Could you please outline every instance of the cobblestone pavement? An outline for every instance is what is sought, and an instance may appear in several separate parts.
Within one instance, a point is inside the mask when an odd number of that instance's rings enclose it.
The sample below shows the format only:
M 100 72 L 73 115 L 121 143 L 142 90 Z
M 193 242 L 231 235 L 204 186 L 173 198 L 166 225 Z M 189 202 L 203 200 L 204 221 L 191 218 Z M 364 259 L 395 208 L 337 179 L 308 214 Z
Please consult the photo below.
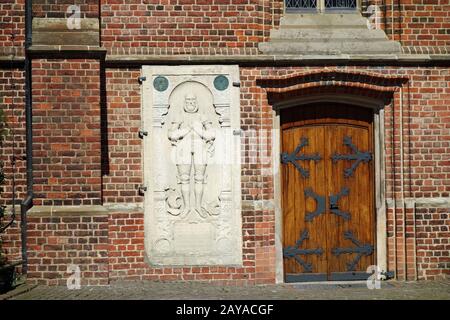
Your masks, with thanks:
M 11 299 L 28 300 L 36 299 L 45 300 L 61 299 L 66 300 L 189 300 L 194 299 L 205 300 L 209 299 L 218 300 L 248 300 L 253 299 L 257 300 L 326 299 L 365 299 L 441 299 L 450 300 L 450 279 L 439 281 L 405 282 L 390 281 L 381 283 L 381 289 L 369 290 L 364 282 L 350 283 L 316 284 L 294 284 L 270 285 L 246 287 L 231 287 L 217 286 L 205 283 L 170 283 L 137 281 L 127 282 L 116 282 L 108 286 L 94 287 L 83 287 L 78 290 L 69 290 L 65 287 L 54 287 L 38 286 L 32 290 L 16 296 Z

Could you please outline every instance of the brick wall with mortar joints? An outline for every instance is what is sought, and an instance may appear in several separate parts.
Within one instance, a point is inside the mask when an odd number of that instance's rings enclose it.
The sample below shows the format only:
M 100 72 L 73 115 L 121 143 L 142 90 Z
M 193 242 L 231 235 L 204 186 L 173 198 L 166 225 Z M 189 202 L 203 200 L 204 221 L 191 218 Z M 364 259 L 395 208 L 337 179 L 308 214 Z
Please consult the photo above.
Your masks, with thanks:
M 270 173 L 272 153 L 270 147 L 272 131 L 272 112 L 265 102 L 264 90 L 256 85 L 257 78 L 260 74 L 259 68 L 243 68 L 240 75 L 241 85 L 241 127 L 245 136 L 244 144 L 245 148 L 243 159 L 245 173 L 242 174 L 243 192 L 248 192 L 249 206 L 253 208 L 254 214 L 252 218 L 253 226 L 253 233 L 255 244 L 255 261 L 256 283 L 269 283 L 274 281 L 275 275 L 275 233 L 274 210 L 265 203 L 273 199 L 272 175 Z
M 449 216 L 450 212 L 450 208 L 434 207 L 431 205 L 427 207 L 418 207 L 415 211 L 415 217 L 413 208 L 407 208 L 403 210 L 399 206 L 396 211 L 396 228 L 394 229 L 394 209 L 389 209 L 387 214 L 388 220 L 388 228 L 387 232 L 388 240 L 388 259 L 389 271 L 397 270 L 397 277 L 400 279 L 405 279 L 405 265 L 406 267 L 406 280 L 413 280 L 416 278 L 423 280 L 441 279 L 447 277 L 450 273 L 450 221 Z M 405 230 L 403 224 L 403 217 L 406 217 L 405 226 Z
M 94 205 L 101 204 L 101 175 L 100 90 L 99 62 L 95 60 L 33 60 L 32 67 L 33 86 L 32 90 L 33 100 L 33 151 L 34 205 Z
M 126 1 L 120 0 L 107 0 L 100 5 L 98 0 L 55 1 L 39 0 L 33 2 L 33 17 L 66 18 L 72 15 L 66 13 L 68 6 L 74 4 L 80 7 L 80 17 L 95 18 L 100 16 L 102 22 L 101 33 L 103 44 L 112 55 L 135 54 L 245 54 L 254 55 L 259 54 L 257 44 L 268 39 L 270 28 L 278 26 L 284 10 L 283 0 L 243 0 L 217 1 L 213 2 L 204 0 L 169 0 L 165 1 L 141 0 Z M 381 0 L 362 0 L 362 15 L 371 16 L 366 11 L 370 5 L 377 5 L 380 9 L 380 26 L 391 39 L 393 28 L 395 35 L 394 39 L 402 42 L 404 52 L 415 54 L 448 54 L 450 50 L 450 4 L 437 0 L 412 0 L 399 5 L 395 2 L 393 10 L 389 2 L 385 6 Z M 23 56 L 24 27 L 24 0 L 8 0 L 0 3 L 0 42 L 1 54 L 11 54 L 11 46 L 16 47 L 16 55 Z M 16 42 L 11 44 L 10 33 L 16 33 Z
M 268 36 L 269 29 L 264 26 L 270 23 L 269 14 L 269 5 L 263 0 L 228 0 L 224 1 L 188 0 L 147 1 L 137 0 L 129 1 L 107 0 L 101 5 L 102 23 L 102 43 L 112 55 L 138 54 L 246 54 L 253 55 L 258 54 L 257 44 Z
M 420 279 L 432 279 L 445 277 L 450 275 L 450 208 L 431 208 L 418 208 L 416 212 L 416 217 L 417 221 L 416 230 L 417 260 Z M 407 244 L 411 246 L 411 240 Z M 412 250 L 409 246 L 407 250 Z
M 450 3 L 438 0 L 419 0 L 401 1 L 400 5 L 395 1 L 392 7 L 392 1 L 387 2 L 380 0 L 363 0 L 362 5 L 363 11 L 371 5 L 376 5 L 380 10 L 380 28 L 384 30 L 389 38 L 401 42 L 404 53 L 419 54 L 450 54 Z M 371 16 L 366 13 L 365 17 Z
M 68 7 L 74 5 L 80 7 L 80 18 L 97 18 L 99 15 L 99 0 L 33 0 L 32 9 L 33 17 L 42 18 L 67 18 L 73 15 L 73 11 L 67 13 Z
M 47 285 L 66 285 L 68 277 L 74 274 L 72 270 L 67 269 L 72 264 L 80 267 L 80 275 L 81 285 L 104 285 L 109 283 L 108 264 L 108 216 L 58 217 L 37 217 L 29 216 L 28 221 L 28 269 L 27 280 L 31 283 L 35 283 Z
M 24 48 L 23 50 L 25 36 L 24 7 L 25 0 L 3 0 L 0 4 L 0 57 L 13 55 L 17 57 L 24 57 Z M 14 33 L 14 40 L 10 35 Z
M 16 204 L 18 205 L 25 196 L 26 192 L 26 173 L 24 157 L 25 155 L 25 125 L 24 102 L 24 74 L 22 70 L 14 68 L 13 69 L 0 67 L 0 105 L 5 115 L 8 128 L 8 134 L 0 145 L 0 160 L 4 166 L 5 179 L 0 196 L 0 205 L 12 205 L 13 179 L 13 172 L 15 177 Z M 15 154 L 15 173 L 13 167 L 13 146 Z
M 123 279 L 171 281 L 189 280 L 198 281 L 213 281 L 217 283 L 239 285 L 254 284 L 255 280 L 254 255 L 252 251 L 246 250 L 246 247 L 253 247 L 249 238 L 245 240 L 243 258 L 243 267 L 218 266 L 156 267 L 150 267 L 145 258 L 144 243 L 144 217 L 143 213 L 114 213 L 110 215 L 109 226 L 109 272 L 111 281 Z M 243 234 L 246 234 L 246 229 L 250 227 L 243 225 Z
M 107 141 L 102 141 L 103 147 L 106 148 L 108 157 L 103 164 L 103 180 L 102 188 L 103 190 L 103 203 L 143 203 L 143 197 L 138 193 L 138 189 L 141 185 L 143 181 L 142 174 L 142 141 L 138 136 L 138 132 L 141 127 L 141 99 L 140 87 L 137 80 L 140 75 L 140 69 L 108 69 L 106 72 L 106 97 L 107 137 Z

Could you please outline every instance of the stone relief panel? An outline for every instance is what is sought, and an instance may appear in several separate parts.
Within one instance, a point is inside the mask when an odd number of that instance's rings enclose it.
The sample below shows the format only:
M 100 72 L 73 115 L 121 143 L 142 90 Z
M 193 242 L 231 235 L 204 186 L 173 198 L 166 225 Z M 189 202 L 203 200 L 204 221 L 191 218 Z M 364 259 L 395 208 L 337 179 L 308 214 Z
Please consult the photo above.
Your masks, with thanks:
M 143 66 L 142 75 L 146 78 L 142 86 L 142 96 L 143 130 L 148 132 L 143 144 L 144 164 L 144 179 L 147 190 L 145 194 L 145 232 L 146 252 L 151 265 L 240 265 L 242 261 L 242 251 L 240 169 L 240 136 L 236 135 L 240 127 L 240 99 L 239 88 L 232 85 L 240 80 L 238 66 Z

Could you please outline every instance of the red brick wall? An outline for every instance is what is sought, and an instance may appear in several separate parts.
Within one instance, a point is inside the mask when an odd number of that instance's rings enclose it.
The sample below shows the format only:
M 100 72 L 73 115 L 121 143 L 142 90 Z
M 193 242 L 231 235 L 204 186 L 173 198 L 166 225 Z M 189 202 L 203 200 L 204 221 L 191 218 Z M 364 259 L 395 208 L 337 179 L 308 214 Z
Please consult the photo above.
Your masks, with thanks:
M 38 0 L 33 2 L 33 17 L 68 17 L 72 14 L 66 14 L 67 7 L 74 4 L 80 6 L 81 16 L 90 18 L 99 17 L 99 10 L 102 22 L 101 31 L 103 45 L 114 55 L 132 54 L 259 54 L 257 44 L 268 38 L 271 27 L 278 25 L 283 12 L 283 0 L 236 0 L 216 1 L 194 0 L 142 1 L 106 0 L 99 6 L 99 0 L 54 1 Z M 437 0 L 414 0 L 403 2 L 398 6 L 396 2 L 393 9 L 389 2 L 385 6 L 381 0 L 365 0 L 362 4 L 363 13 L 370 4 L 377 4 L 380 8 L 381 26 L 391 39 L 394 30 L 395 39 L 402 42 L 405 53 L 448 53 L 450 45 L 450 4 Z M 10 36 L 12 32 L 16 33 L 16 43 L 17 55 L 23 55 L 22 45 L 24 38 L 24 0 L 5 0 L 0 5 L 0 53 L 10 54 L 12 46 Z
M 15 170 L 16 200 L 17 205 L 26 195 L 26 173 L 24 157 L 25 155 L 25 135 L 24 92 L 24 74 L 22 70 L 15 68 L 11 69 L 4 66 L 0 66 L 0 105 L 6 117 L 9 133 L 0 144 L 0 160 L 4 165 L 5 180 L 0 195 L 0 205 L 8 205 L 12 204 L 13 180 L 13 146 L 15 150 L 15 162 L 16 166 Z
M 405 279 L 405 269 L 406 271 L 406 279 L 413 280 L 417 278 L 427 280 L 445 277 L 450 274 L 450 221 L 449 216 L 450 212 L 450 208 L 434 207 L 431 205 L 427 207 L 418 207 L 415 209 L 407 206 L 404 210 L 399 202 L 397 203 L 395 229 L 394 222 L 393 209 L 388 210 L 388 246 L 389 270 L 397 270 L 397 275 L 399 279 Z M 402 223 L 405 219 L 405 225 Z
M 33 0 L 32 10 L 33 12 L 33 17 L 46 18 L 63 18 L 72 16 L 73 12 L 66 13 L 69 6 L 74 5 L 78 6 L 80 9 L 80 18 L 94 18 L 98 17 L 99 9 L 99 0 Z
M 67 269 L 71 265 L 79 266 L 81 285 L 104 285 L 109 282 L 108 265 L 108 243 L 109 239 L 108 228 L 108 216 L 82 216 L 54 217 L 41 217 L 29 215 L 27 219 L 28 224 L 27 241 L 28 267 L 27 282 L 49 285 L 66 285 L 68 277 L 74 274 L 73 270 Z M 17 214 L 15 223 L 2 235 L 3 249 L 7 254 L 9 262 L 21 261 L 20 214 Z M 18 266 L 17 272 L 21 273 L 21 266 Z
M 103 45 L 113 54 L 258 54 L 257 44 L 267 38 L 273 25 L 277 27 L 283 12 L 283 0 L 231 0 L 221 1 L 187 0 L 148 1 L 138 0 L 129 1 L 119 0 L 105 0 L 99 7 L 99 0 L 59 0 L 55 1 L 38 0 L 33 2 L 33 17 L 70 17 L 66 12 L 69 5 L 77 4 L 81 9 L 81 17 L 99 17 L 99 10 L 102 22 L 101 29 Z M 393 9 L 389 2 L 385 6 L 381 0 L 364 0 L 362 5 L 363 13 L 370 4 L 377 4 L 381 11 L 381 26 L 391 39 L 394 30 L 395 39 L 401 41 L 406 53 L 448 53 L 450 45 L 449 3 L 437 0 L 414 0 L 403 2 L 398 6 L 396 2 Z M 17 33 L 16 42 L 17 55 L 23 55 L 24 25 L 24 0 L 4 0 L 0 5 L 0 54 L 10 54 L 12 46 L 10 36 L 12 32 Z
M 105 0 L 101 7 L 102 33 L 101 37 L 103 45 L 107 48 L 110 54 L 118 55 L 123 54 L 258 54 L 257 46 L 269 29 L 263 25 L 263 10 L 269 10 L 268 0 L 217 0 L 213 1 L 203 0 L 168 0 L 164 1 L 122 0 Z M 270 18 L 267 14 L 267 23 L 270 23 Z
M 140 75 L 140 69 L 112 69 L 106 71 L 107 120 L 107 140 L 103 142 L 104 152 L 108 155 L 103 164 L 103 199 L 104 203 L 141 203 L 143 200 L 141 195 L 139 195 L 138 190 L 142 183 L 141 153 L 142 141 L 138 136 L 141 124 L 141 108 L 140 87 L 137 80 Z
M 75 264 L 81 268 L 82 285 L 106 284 L 110 281 L 121 280 L 150 280 L 167 281 L 180 280 L 213 281 L 225 284 L 240 285 L 248 285 L 260 283 L 272 283 L 274 279 L 275 252 L 273 241 L 273 222 L 263 222 L 261 212 L 249 210 L 244 219 L 261 222 L 244 224 L 243 234 L 251 234 L 244 237 L 244 266 L 240 268 L 221 266 L 175 267 L 151 268 L 145 260 L 143 213 L 136 212 L 128 213 L 112 213 L 108 216 L 90 217 L 29 217 L 28 247 L 29 265 L 28 279 L 32 282 L 53 285 L 65 285 L 67 278 L 72 274 L 67 272 L 68 265 Z M 419 278 L 428 280 L 444 277 L 449 274 L 449 208 L 416 208 L 416 238 L 413 238 L 412 209 L 407 210 L 406 266 L 408 271 L 408 279 L 413 281 L 415 271 Z M 396 261 L 398 278 L 403 280 L 404 270 L 402 210 L 397 209 L 397 231 L 396 235 L 397 257 L 394 256 L 394 238 L 392 232 L 392 209 L 389 215 L 390 219 L 388 232 L 389 270 L 395 270 L 394 260 Z M 20 230 L 17 222 L 8 232 L 4 239 L 4 246 L 13 262 L 20 259 Z M 416 241 L 416 256 L 413 255 L 414 241 Z M 274 214 L 266 216 L 272 220 Z M 413 267 L 417 260 L 417 269 Z
M 101 203 L 101 158 L 100 87 L 99 62 L 95 60 L 43 60 L 33 60 L 33 91 L 33 158 L 35 205 L 92 205 Z
M 8 55 L 23 56 L 24 52 L 23 47 L 25 35 L 24 12 L 24 0 L 2 0 L 0 3 L 0 56 Z M 15 35 L 13 41 L 11 34 Z
M 418 221 L 416 229 L 417 231 L 417 251 L 419 275 L 420 279 L 433 279 L 445 275 L 450 276 L 450 212 L 449 208 L 418 208 L 416 217 Z M 411 247 L 411 240 L 407 244 Z
M 397 16 L 399 16 L 400 23 L 399 27 L 400 31 L 399 37 L 403 45 L 409 47 L 411 53 L 450 53 L 450 1 L 428 0 L 411 0 L 402 2 L 400 12 Z
M 244 237 L 244 266 L 240 268 L 223 266 L 171 267 L 151 268 L 145 260 L 143 212 L 112 213 L 108 216 L 88 217 L 29 217 L 28 247 L 29 263 L 29 278 L 31 282 L 53 285 L 65 285 L 67 278 L 72 274 L 67 272 L 67 265 L 76 264 L 81 268 L 82 285 L 106 284 L 110 281 L 121 280 L 149 280 L 168 281 L 181 280 L 210 281 L 234 285 L 248 285 L 260 283 L 273 283 L 274 277 L 275 253 L 273 239 L 273 214 L 267 214 L 267 220 L 261 212 L 248 210 L 243 217 L 248 221 L 244 224 L 243 235 L 250 234 Z M 413 280 L 416 271 L 419 279 L 429 280 L 449 276 L 449 208 L 416 208 L 416 237 L 413 236 L 412 209 L 407 209 L 406 264 L 409 280 Z M 392 210 L 389 211 L 388 247 L 389 253 L 389 270 L 395 270 L 394 257 L 397 264 L 397 274 L 399 279 L 403 279 L 404 271 L 402 209 L 397 209 L 397 231 L 396 235 L 397 257 L 393 253 Z M 4 238 L 4 244 L 12 260 L 20 260 L 20 231 L 16 223 Z M 416 256 L 412 255 L 416 241 Z M 418 268 L 413 268 L 416 260 Z
M 275 281 L 275 210 L 265 208 L 264 201 L 272 200 L 274 196 L 273 185 L 273 177 L 269 173 L 272 167 L 271 158 L 272 108 L 265 104 L 265 95 L 262 89 L 256 86 L 256 80 L 264 72 L 256 68 L 243 68 L 240 73 L 241 87 L 241 127 L 244 132 L 242 152 L 242 165 L 241 174 L 243 231 L 244 252 L 247 252 L 254 257 L 256 283 L 270 283 Z
M 371 5 L 377 5 L 380 10 L 380 26 L 386 33 L 390 39 L 394 39 L 401 42 L 405 53 L 420 54 L 435 54 L 450 53 L 450 2 L 437 0 L 421 0 L 395 1 L 392 7 L 392 1 L 372 0 L 363 0 L 362 5 L 363 12 L 367 10 L 366 8 Z M 369 13 L 364 15 L 368 17 Z
M 422 69 L 402 68 L 402 72 L 408 73 L 409 83 L 405 86 L 403 95 L 404 153 L 404 189 L 407 197 L 450 197 L 450 173 L 447 168 L 449 163 L 446 155 L 449 151 L 449 106 L 450 98 L 449 93 L 450 73 L 448 68 L 429 68 Z M 386 174 L 388 178 L 388 195 L 395 188 L 397 196 L 401 190 L 400 167 L 400 96 L 398 92 L 395 96 L 395 103 L 394 107 L 395 117 L 387 111 L 385 122 L 388 135 L 386 139 Z
M 6 255 L 9 262 L 14 262 L 22 260 L 21 249 L 21 241 L 20 218 L 20 213 L 19 209 L 17 212 L 16 221 L 8 228 L 6 232 L 1 234 L 2 240 L 2 246 L 3 254 Z M 18 272 L 21 272 L 21 267 L 20 265 Z M 9 217 L 8 220 L 9 222 Z
M 49 285 L 66 285 L 67 279 L 73 272 L 68 272 L 68 266 L 72 264 L 80 267 L 81 285 L 103 285 L 108 283 L 108 216 L 58 217 L 36 217 L 30 216 L 28 220 L 28 273 L 27 278 L 30 282 Z
M 273 242 L 270 248 L 262 247 L 262 238 L 258 235 L 254 235 L 255 223 L 244 223 L 243 234 L 251 234 L 244 237 L 243 267 L 215 266 L 173 267 L 152 267 L 146 262 L 144 247 L 144 216 L 142 212 L 134 212 L 122 213 L 116 212 L 106 216 L 39 217 L 35 216 L 28 217 L 28 280 L 32 283 L 51 285 L 66 285 L 67 280 L 73 273 L 68 271 L 68 266 L 72 264 L 79 266 L 81 273 L 81 285 L 99 285 L 118 280 L 144 280 L 173 281 L 177 280 L 210 281 L 231 285 L 248 285 L 274 282 L 274 257 Z M 20 259 L 20 229 L 17 221 L 4 237 L 4 246 L 12 262 Z M 258 221 L 258 211 L 244 214 L 248 221 Z
M 144 245 L 144 227 L 143 225 L 144 217 L 142 213 L 114 213 L 110 215 L 109 228 L 109 242 L 110 246 L 109 255 L 109 272 L 111 280 L 126 279 L 161 280 L 161 281 L 178 280 L 217 281 L 226 284 L 253 284 L 261 282 L 255 272 L 255 262 L 254 247 L 255 243 L 247 238 L 244 245 L 244 258 L 243 267 L 214 266 L 180 267 L 151 268 L 145 260 Z M 244 231 L 251 231 L 252 226 L 244 226 Z

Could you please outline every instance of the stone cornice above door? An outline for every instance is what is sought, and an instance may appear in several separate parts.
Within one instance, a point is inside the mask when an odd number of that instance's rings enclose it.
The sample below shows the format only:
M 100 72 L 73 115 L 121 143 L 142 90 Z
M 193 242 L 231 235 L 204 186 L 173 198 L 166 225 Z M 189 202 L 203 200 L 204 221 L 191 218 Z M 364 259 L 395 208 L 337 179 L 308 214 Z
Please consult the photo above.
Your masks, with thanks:
M 264 54 L 301 55 L 328 55 L 351 54 L 401 54 L 401 46 L 398 42 L 389 40 L 383 30 L 379 29 L 368 29 L 368 20 L 362 16 L 358 11 L 354 13 L 298 13 L 292 14 L 288 13 L 281 19 L 279 29 L 271 29 L 269 42 L 259 44 L 260 51 Z

